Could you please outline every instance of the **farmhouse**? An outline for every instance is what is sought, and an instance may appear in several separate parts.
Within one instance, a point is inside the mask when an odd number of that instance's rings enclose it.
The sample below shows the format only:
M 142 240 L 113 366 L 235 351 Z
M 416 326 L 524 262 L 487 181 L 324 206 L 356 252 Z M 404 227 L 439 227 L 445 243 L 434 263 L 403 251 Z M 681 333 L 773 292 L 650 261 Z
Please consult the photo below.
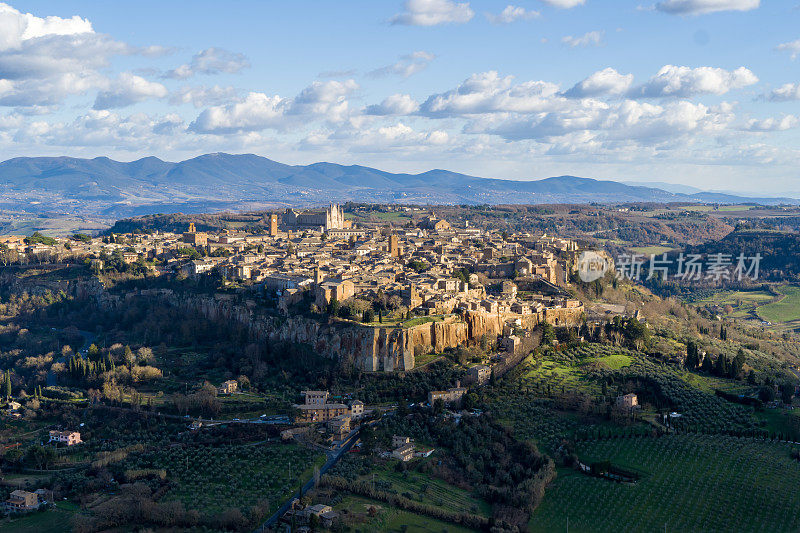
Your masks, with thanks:
M 73 431 L 65 431 L 51 430 L 49 433 L 49 442 L 62 443 L 70 446 L 82 443 L 81 436 L 79 432 Z

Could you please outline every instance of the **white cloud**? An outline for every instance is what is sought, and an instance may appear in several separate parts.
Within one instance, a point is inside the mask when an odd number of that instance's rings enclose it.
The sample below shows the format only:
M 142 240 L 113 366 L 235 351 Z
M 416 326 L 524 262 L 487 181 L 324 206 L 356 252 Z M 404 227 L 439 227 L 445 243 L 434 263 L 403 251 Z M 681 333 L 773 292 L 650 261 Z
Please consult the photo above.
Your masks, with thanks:
M 567 95 L 565 96 L 583 98 L 581 97 L 594 97 L 608 95 L 619 95 L 625 93 L 630 86 L 633 80 L 633 74 L 620 74 L 614 69 L 609 67 L 594 73 L 574 86 L 563 94 Z
M 380 116 L 391 115 L 408 115 L 416 112 L 419 108 L 419 104 L 407 94 L 395 94 L 386 98 L 379 104 L 367 106 L 365 113 L 369 115 L 376 115 Z
M 0 105 L 21 106 L 46 106 L 60 104 L 68 95 L 83 94 L 92 89 L 105 88 L 109 83 L 99 70 L 107 67 L 112 56 L 137 54 L 148 55 L 165 52 L 162 47 L 136 48 L 95 33 L 90 22 L 80 17 L 64 18 L 50 16 L 41 18 L 29 13 L 23 13 L 5 4 L 0 3 L 0 72 L 4 82 L 0 88 Z
M 735 119 L 728 104 L 713 108 L 685 101 L 671 102 L 663 106 L 629 100 L 614 105 L 609 105 L 598 102 L 585 102 L 573 108 L 529 117 L 515 117 L 497 125 L 489 131 L 509 140 L 532 139 L 547 143 L 558 143 L 562 137 L 578 134 L 604 144 L 623 142 L 639 145 L 650 145 L 685 138 L 688 134 L 721 132 Z
M 173 142 L 176 135 L 185 129 L 185 124 L 178 115 L 170 114 L 163 116 L 150 116 L 143 113 L 138 113 L 125 117 L 107 110 L 91 110 L 86 114 L 78 117 L 70 123 L 49 123 L 42 121 L 33 122 L 18 130 L 14 140 L 19 143 L 33 143 L 45 145 L 64 146 L 115 147 L 130 151 L 163 149 Z
M 217 84 L 211 87 L 203 86 L 185 86 L 173 92 L 170 96 L 169 102 L 174 105 L 190 104 L 197 108 L 201 107 L 221 105 L 235 99 L 237 94 L 236 90 L 233 86 L 222 87 Z
M 748 121 L 744 129 L 748 131 L 764 132 L 783 131 L 797 127 L 800 121 L 795 115 L 786 115 L 781 118 L 771 117 L 764 119 L 752 119 Z
M 369 72 L 367 76 L 374 77 L 383 77 L 389 75 L 398 75 L 406 78 L 423 70 L 437 57 L 431 53 L 423 51 L 416 51 L 411 54 L 401 56 L 396 63 Z
M 509 5 L 500 13 L 495 15 L 487 12 L 486 16 L 489 21 L 494 24 L 509 24 L 519 20 L 530 20 L 541 16 L 540 12 L 533 10 L 527 10 L 522 7 Z
M 246 131 L 257 131 L 267 128 L 282 129 L 286 125 L 285 114 L 290 102 L 279 96 L 269 96 L 263 93 L 250 92 L 243 101 L 221 106 L 216 106 L 205 109 L 189 126 L 190 130 L 199 133 L 207 133 L 222 134 Z
M 551 6 L 559 8 L 566 9 L 572 8 L 577 6 L 585 4 L 585 0 L 540 0 L 543 2 Z
M 692 68 L 684 66 L 664 65 L 658 73 L 642 86 L 634 88 L 631 92 L 632 96 L 649 97 L 679 97 L 683 98 L 701 94 L 710 94 L 719 95 L 724 94 L 731 90 L 741 88 L 755 84 L 758 80 L 754 73 L 744 67 L 740 67 L 732 71 L 711 67 L 704 67 Z
M 394 16 L 390 21 L 393 24 L 421 26 L 432 26 L 449 23 L 460 24 L 466 23 L 473 18 L 474 13 L 468 2 L 460 3 L 449 0 L 406 0 L 404 7 L 405 11 Z
M 579 36 L 566 36 L 562 38 L 561 42 L 566 45 L 572 47 L 595 47 L 603 45 L 604 31 L 590 31 L 583 35 Z
M 430 96 L 421 106 L 421 114 L 434 117 L 506 112 L 515 112 L 530 113 L 552 108 L 554 99 L 559 89 L 558 85 L 543 81 L 531 81 L 513 85 L 511 76 L 500 77 L 496 71 L 474 74 L 455 89 L 443 93 Z
M 785 51 L 789 52 L 792 60 L 795 60 L 800 53 L 800 39 L 797 40 L 780 44 L 776 48 L 776 50 L 781 51 Z
M 779 102 L 800 100 L 800 84 L 787 83 L 778 88 L 771 91 L 767 97 L 771 101 Z
M 655 4 L 656 9 L 665 13 L 683 15 L 697 15 L 725 11 L 748 11 L 758 8 L 760 4 L 760 0 L 666 0 Z
M 152 98 L 163 98 L 167 96 L 168 92 L 165 86 L 159 83 L 149 81 L 139 76 L 126 72 L 121 74 L 116 80 L 112 81 L 107 89 L 99 92 L 95 100 L 93 108 L 97 110 L 125 107 Z
M 249 60 L 242 54 L 229 51 L 224 49 L 211 47 L 200 52 L 194 55 L 190 63 L 181 65 L 172 70 L 168 71 L 164 76 L 165 78 L 182 79 L 186 79 L 198 74 L 215 75 L 213 74 L 227 73 L 231 74 L 240 72 L 241 70 L 250 66 Z
M 23 13 L 4 3 L 0 3 L 0 51 L 22 48 L 25 41 L 42 37 L 53 36 L 68 36 L 94 32 L 91 24 L 88 20 L 75 16 L 68 19 L 52 16 L 41 18 L 29 13 Z
M 293 99 L 267 95 L 263 93 L 251 92 L 243 100 L 225 105 L 210 107 L 201 112 L 189 128 L 193 133 L 226 134 L 241 132 L 258 131 L 269 128 L 279 130 L 285 130 L 291 127 L 305 125 L 310 120 L 325 120 L 331 122 L 340 122 L 348 118 L 349 105 L 346 97 L 359 88 L 354 80 L 333 81 L 316 81 Z
M 353 79 L 343 81 L 333 80 L 324 82 L 316 81 L 302 91 L 294 100 L 288 114 L 305 115 L 311 115 L 331 121 L 337 122 L 346 119 L 348 108 L 347 97 L 360 87 Z

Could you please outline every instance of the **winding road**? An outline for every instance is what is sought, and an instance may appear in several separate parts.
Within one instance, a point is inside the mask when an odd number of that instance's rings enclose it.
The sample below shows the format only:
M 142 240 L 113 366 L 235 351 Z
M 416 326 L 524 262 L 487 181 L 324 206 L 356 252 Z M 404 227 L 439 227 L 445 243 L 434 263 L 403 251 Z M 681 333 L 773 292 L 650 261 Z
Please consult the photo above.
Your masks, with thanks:
M 328 455 L 328 458 L 324 465 L 319 469 L 319 475 L 322 476 L 339 461 L 343 454 L 347 453 L 356 441 L 360 432 L 360 428 L 353 431 L 348 437 L 338 448 Z M 290 509 L 296 496 L 294 493 L 283 505 L 260 526 L 253 533 L 261 533 L 268 530 L 277 523 L 280 518 Z M 302 487 L 300 495 L 301 496 L 313 488 L 315 483 L 314 475 Z

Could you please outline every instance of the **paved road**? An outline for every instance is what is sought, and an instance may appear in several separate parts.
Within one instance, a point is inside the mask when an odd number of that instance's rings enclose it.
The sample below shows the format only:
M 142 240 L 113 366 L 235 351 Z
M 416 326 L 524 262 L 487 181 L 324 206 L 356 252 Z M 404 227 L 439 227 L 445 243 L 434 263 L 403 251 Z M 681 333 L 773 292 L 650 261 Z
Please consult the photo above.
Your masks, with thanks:
M 325 464 L 320 468 L 319 473 L 322 476 L 339 461 L 343 454 L 347 453 L 358 438 L 360 428 L 353 432 L 339 447 L 336 451 L 330 454 Z M 297 494 L 293 494 L 289 498 L 281 507 L 260 526 L 255 531 L 255 533 L 260 533 L 270 528 L 277 523 L 281 516 L 289 510 Z M 301 490 L 301 496 L 313 488 L 314 484 L 314 477 L 312 476 L 303 486 Z

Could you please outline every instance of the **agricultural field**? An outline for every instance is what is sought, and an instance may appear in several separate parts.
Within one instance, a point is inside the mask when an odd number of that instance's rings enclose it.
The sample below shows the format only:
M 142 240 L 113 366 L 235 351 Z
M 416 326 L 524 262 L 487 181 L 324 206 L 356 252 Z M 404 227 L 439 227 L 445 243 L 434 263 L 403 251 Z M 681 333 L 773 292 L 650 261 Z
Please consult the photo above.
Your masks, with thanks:
M 649 246 L 637 247 L 630 248 L 631 251 L 637 254 L 641 254 L 646 256 L 655 255 L 660 255 L 671 251 L 675 249 L 674 247 L 658 245 Z
M 375 488 L 403 495 L 415 501 L 454 512 L 464 512 L 489 517 L 491 513 L 490 506 L 485 502 L 475 497 L 467 491 L 454 486 L 432 476 L 411 470 L 399 472 L 392 468 L 396 463 L 392 461 L 391 465 L 384 465 L 374 469 L 368 474 L 357 479 L 361 481 L 372 481 L 374 473 Z M 422 460 L 434 462 L 438 460 L 435 456 Z
M 165 500 L 180 500 L 187 508 L 217 513 L 232 507 L 246 508 L 263 499 L 268 500 L 270 510 L 274 511 L 285 499 L 313 474 L 313 469 L 322 465 L 325 460 L 324 455 L 293 445 L 221 445 L 223 446 L 171 447 L 146 452 L 127 460 L 123 467 L 128 471 L 165 469 L 167 478 L 175 484 L 165 495 Z
M 349 525 L 352 531 L 364 533 L 375 531 L 384 531 L 388 533 L 402 533 L 406 532 L 425 533 L 468 533 L 474 531 L 464 527 L 427 517 L 389 506 L 385 503 L 358 496 L 347 495 L 333 508 L 343 516 L 345 523 Z
M 572 470 L 561 470 L 556 480 L 548 489 L 543 501 L 532 517 L 528 528 L 533 532 L 564 531 L 568 519 L 570 531 L 677 531 L 797 531 L 800 527 L 800 494 L 796 490 L 800 477 L 800 464 L 790 456 L 793 445 L 745 438 L 685 434 L 655 437 L 638 437 L 578 443 L 576 451 L 583 463 L 607 460 L 620 467 L 640 473 L 641 479 L 633 484 L 617 483 L 584 475 Z
M 776 290 L 783 295 L 777 301 L 763 305 L 757 309 L 758 315 L 765 320 L 772 322 L 773 324 L 800 321 L 800 286 L 789 285 L 777 287 Z
M 758 308 L 774 300 L 775 296 L 767 291 L 762 290 L 748 291 L 723 290 L 714 292 L 712 295 L 694 301 L 694 303 L 704 305 L 717 305 L 723 308 L 730 305 L 733 311 L 729 316 L 736 318 L 754 318 L 754 313 Z
M 74 513 L 77 511 L 78 507 L 71 503 L 59 503 L 56 508 L 45 511 L 37 512 L 13 518 L 9 517 L 0 520 L 0 533 L 59 533 L 65 531 L 65 524 L 68 524 Z

